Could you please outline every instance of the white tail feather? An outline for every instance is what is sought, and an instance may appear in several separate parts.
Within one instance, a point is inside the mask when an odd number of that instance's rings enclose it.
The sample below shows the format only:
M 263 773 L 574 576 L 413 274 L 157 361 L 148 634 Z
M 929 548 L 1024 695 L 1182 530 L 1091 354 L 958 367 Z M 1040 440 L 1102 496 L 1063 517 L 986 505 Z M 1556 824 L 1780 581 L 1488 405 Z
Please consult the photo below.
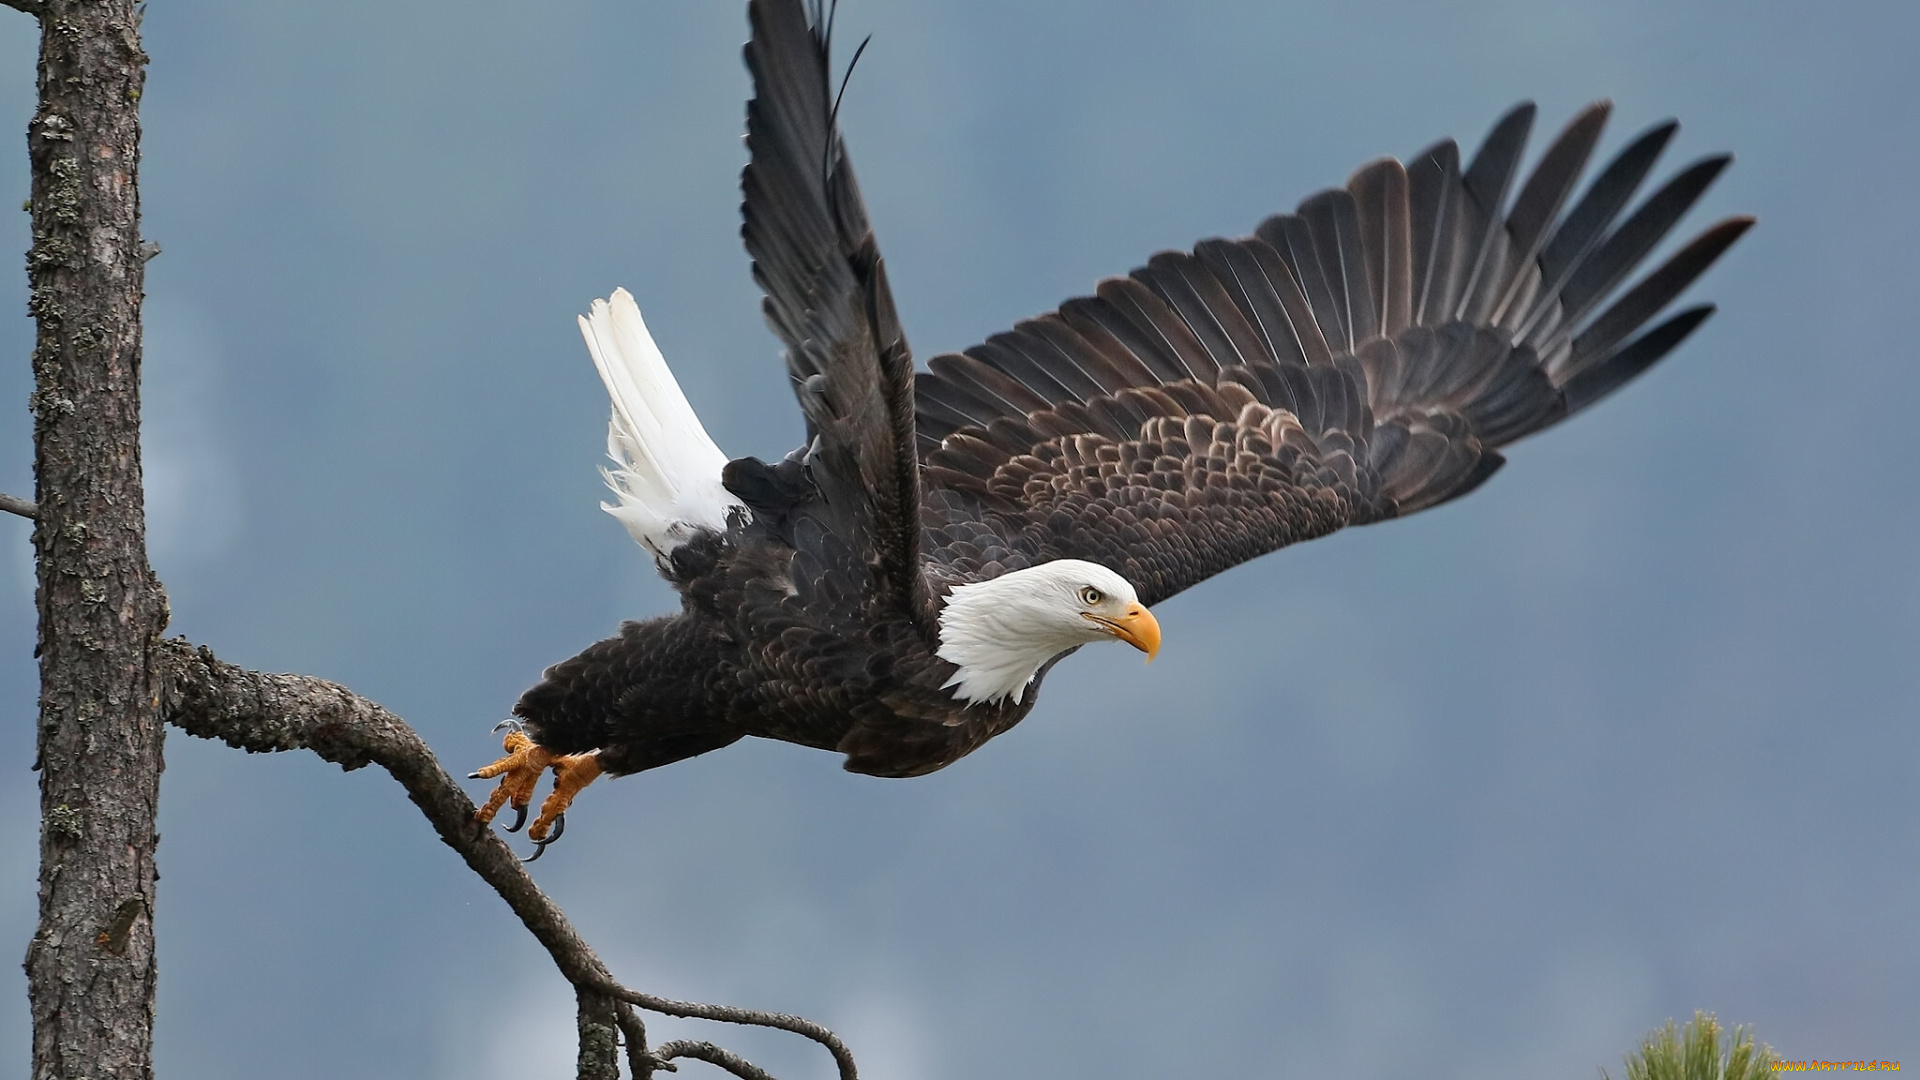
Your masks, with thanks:
M 607 300 L 594 300 L 589 314 L 578 319 L 582 334 L 612 401 L 607 453 L 616 466 L 601 472 L 618 501 L 601 507 L 620 521 L 637 542 L 662 560 L 699 528 L 726 530 L 730 512 L 746 509 L 721 483 L 721 473 L 728 459 L 707 434 L 651 337 L 633 297 L 622 287 Z

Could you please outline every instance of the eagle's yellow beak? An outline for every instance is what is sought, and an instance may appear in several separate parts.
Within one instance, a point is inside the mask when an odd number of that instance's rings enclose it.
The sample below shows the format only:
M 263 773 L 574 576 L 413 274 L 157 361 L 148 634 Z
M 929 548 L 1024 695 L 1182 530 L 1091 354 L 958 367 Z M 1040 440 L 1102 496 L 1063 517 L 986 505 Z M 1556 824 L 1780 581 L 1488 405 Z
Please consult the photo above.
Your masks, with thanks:
M 1119 619 L 1110 619 L 1090 614 L 1086 617 L 1098 623 L 1119 639 L 1146 653 L 1149 664 L 1157 654 L 1161 641 L 1161 631 L 1156 619 L 1147 609 L 1138 603 L 1132 603 Z

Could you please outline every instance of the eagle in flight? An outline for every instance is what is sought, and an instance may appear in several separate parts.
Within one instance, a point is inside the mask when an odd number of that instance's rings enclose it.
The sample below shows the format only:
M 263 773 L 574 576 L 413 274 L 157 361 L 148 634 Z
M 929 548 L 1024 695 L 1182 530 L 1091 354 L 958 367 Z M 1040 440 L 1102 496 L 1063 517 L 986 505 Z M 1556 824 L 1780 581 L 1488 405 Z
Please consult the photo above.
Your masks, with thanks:
M 598 775 L 642 772 L 758 735 L 843 753 L 849 771 L 899 778 L 940 770 L 1022 720 L 1050 666 L 1087 643 L 1119 640 L 1153 656 L 1162 638 L 1150 606 L 1231 567 L 1296 542 L 1434 507 L 1476 489 L 1503 465 L 1502 448 L 1589 407 L 1669 353 L 1713 311 L 1700 304 L 1645 328 L 1753 222 L 1737 216 L 1709 228 L 1627 289 L 1622 285 L 1727 165 L 1724 154 L 1693 163 L 1628 210 L 1677 125 L 1666 121 L 1637 136 L 1572 200 L 1611 108 L 1603 101 L 1578 113 L 1516 186 L 1516 172 L 1536 110 L 1524 103 L 1501 118 L 1468 163 L 1444 140 L 1403 163 L 1382 158 L 1244 236 L 1157 254 L 1129 274 L 916 372 L 836 119 L 828 12 L 797 0 L 752 0 L 742 235 L 806 425 L 806 443 L 778 463 L 726 456 L 704 431 L 624 289 L 595 304 L 579 325 L 612 399 L 608 512 L 621 521 L 683 598 L 679 614 L 633 623 L 552 668 L 515 704 L 502 758 L 472 775 L 500 780 L 479 821 L 511 804 L 523 825 L 538 779 L 551 768 L 556 780 L 528 834 L 541 848 L 560 836 L 569 802 Z

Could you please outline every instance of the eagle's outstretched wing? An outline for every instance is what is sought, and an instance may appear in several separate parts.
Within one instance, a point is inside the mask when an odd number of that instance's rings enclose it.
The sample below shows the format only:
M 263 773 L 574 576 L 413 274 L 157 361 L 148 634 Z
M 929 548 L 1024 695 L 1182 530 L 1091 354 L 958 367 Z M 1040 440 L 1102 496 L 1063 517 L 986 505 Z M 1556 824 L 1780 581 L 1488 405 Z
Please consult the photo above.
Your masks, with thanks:
M 854 559 L 876 570 L 875 583 L 883 597 L 920 611 L 917 512 L 919 497 L 914 431 L 912 358 L 897 318 L 883 266 L 837 126 L 829 63 L 830 19 L 816 1 L 810 14 L 799 0 L 753 0 L 748 9 L 753 33 L 744 54 L 755 85 L 746 127 L 750 161 L 743 174 L 743 235 L 769 323 L 785 344 L 788 370 L 808 427 L 807 469 L 825 500 L 816 509 Z M 744 459 L 729 466 L 726 483 L 751 504 L 781 480 L 760 463 Z
M 1504 462 L 1496 449 L 1566 417 L 1609 393 L 1668 353 L 1712 312 L 1693 306 L 1638 334 L 1753 222 L 1737 217 L 1711 227 L 1601 311 L 1601 307 L 1730 161 L 1718 155 L 1689 166 L 1623 218 L 1622 213 L 1677 125 L 1662 123 L 1630 143 L 1563 215 L 1611 108 L 1600 102 L 1575 117 L 1508 205 L 1508 195 L 1535 111 L 1526 103 L 1501 119 L 1464 173 L 1451 140 L 1423 152 L 1409 168 L 1387 158 L 1261 225 L 1252 238 L 1204 241 L 1191 252 L 1162 252 L 1142 267 L 963 353 L 938 356 L 917 380 L 918 446 L 924 463 L 922 521 L 929 572 L 937 578 L 977 578 L 1058 557 L 1084 558 L 1113 567 L 1152 604 L 1229 567 L 1298 540 L 1427 508 L 1471 491 Z

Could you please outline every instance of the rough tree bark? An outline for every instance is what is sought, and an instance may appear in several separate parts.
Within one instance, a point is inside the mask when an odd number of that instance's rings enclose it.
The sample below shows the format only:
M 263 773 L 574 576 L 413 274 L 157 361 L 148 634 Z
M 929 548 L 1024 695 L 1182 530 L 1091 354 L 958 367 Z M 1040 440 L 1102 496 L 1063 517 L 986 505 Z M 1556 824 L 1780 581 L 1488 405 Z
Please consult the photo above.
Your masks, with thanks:
M 139 430 L 140 310 L 144 273 L 139 226 L 139 104 L 145 67 L 134 0 L 46 0 L 28 5 L 43 25 L 38 68 L 39 107 L 28 128 L 33 242 L 28 258 L 32 313 L 37 321 L 32 412 L 35 419 L 40 699 L 38 746 L 43 814 L 38 928 L 26 958 L 32 1017 L 35 1080 L 150 1078 L 154 987 L 155 823 L 163 731 L 153 649 L 167 620 L 165 599 L 148 565 L 145 548 Z
M 712 1043 L 681 1040 L 650 1049 L 636 1007 L 668 1015 L 779 1028 L 811 1039 L 832 1053 L 841 1080 L 857 1080 L 852 1056 L 833 1032 L 800 1017 L 662 998 L 621 987 L 498 836 L 475 821 L 475 805 L 405 721 L 342 687 L 305 676 L 261 674 L 221 663 L 205 648 L 163 639 L 168 604 L 146 556 L 140 452 L 140 315 L 145 259 L 157 251 L 139 238 L 139 105 L 145 70 L 136 0 L 0 0 L 40 19 L 39 108 L 29 126 L 34 241 L 27 260 L 38 336 L 33 356 L 37 502 L 0 493 L 0 511 L 35 519 L 42 694 L 38 744 L 42 791 L 40 921 L 26 960 L 33 1017 L 33 1080 L 144 1080 L 153 1076 L 155 827 L 164 723 L 253 752 L 309 750 L 348 769 L 377 763 L 399 781 L 445 843 L 502 897 L 543 945 L 577 994 L 580 1080 L 618 1080 L 622 1041 L 633 1077 L 644 1080 L 684 1059 L 703 1060 L 746 1080 L 772 1080 L 764 1071 Z

